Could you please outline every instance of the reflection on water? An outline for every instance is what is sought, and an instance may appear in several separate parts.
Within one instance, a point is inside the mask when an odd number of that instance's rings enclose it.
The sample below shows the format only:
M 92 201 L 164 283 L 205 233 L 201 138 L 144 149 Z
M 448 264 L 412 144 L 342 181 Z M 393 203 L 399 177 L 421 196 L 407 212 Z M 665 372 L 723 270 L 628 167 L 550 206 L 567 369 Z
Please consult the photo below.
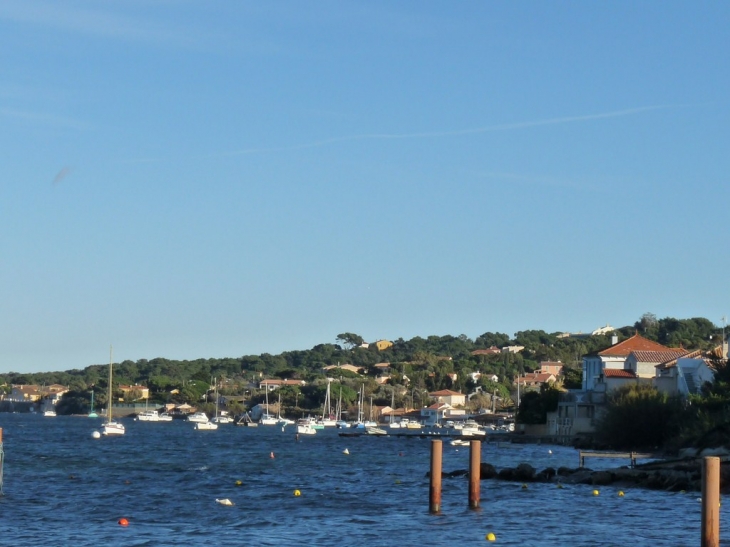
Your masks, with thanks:
M 619 546 L 697 545 L 700 537 L 700 505 L 697 493 L 682 494 L 633 489 L 618 497 L 618 488 L 602 487 L 599 496 L 592 496 L 592 486 L 578 485 L 558 489 L 554 484 L 530 484 L 526 490 L 516 483 L 482 481 L 480 510 L 468 510 L 467 478 L 443 479 L 442 515 L 428 515 L 429 438 L 341 438 L 333 428 L 296 442 L 294 432 L 274 427 L 245 428 L 225 425 L 214 431 L 194 431 L 191 424 L 177 421 L 170 423 L 128 422 L 125 437 L 92 439 L 91 433 L 100 422 L 87 418 L 0 414 L 5 446 L 5 497 L 0 499 L 0 537 L 3 545 L 35 544 L 52 538 L 59 545 L 92 546 L 104 545 L 173 546 L 204 542 L 211 545 L 254 545 L 362 546 L 459 545 L 486 544 L 485 535 L 493 531 L 499 545 L 528 546 Z M 577 450 L 560 446 L 482 444 L 482 460 L 499 468 L 527 462 L 537 469 L 578 466 Z M 468 468 L 469 447 L 454 447 L 444 442 L 444 471 Z M 236 506 L 228 507 L 215 503 L 216 498 L 230 498 Z M 617 462 L 596 460 L 591 467 L 611 467 Z M 116 524 L 121 516 L 130 520 L 127 528 Z M 723 506 L 721 520 L 730 518 Z

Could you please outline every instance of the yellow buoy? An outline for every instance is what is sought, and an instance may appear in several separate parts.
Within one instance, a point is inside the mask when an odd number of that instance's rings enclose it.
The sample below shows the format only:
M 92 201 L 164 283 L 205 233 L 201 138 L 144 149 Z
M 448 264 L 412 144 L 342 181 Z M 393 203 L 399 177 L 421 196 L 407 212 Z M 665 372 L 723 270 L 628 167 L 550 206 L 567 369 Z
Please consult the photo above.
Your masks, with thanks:
M 301 496 L 301 494 L 300 490 L 297 489 L 296 491 L 295 489 L 293 493 L 295 497 L 297 497 Z
M 485 537 L 486 540 L 492 542 L 496 541 L 496 537 L 494 533 L 490 532 Z
M 599 491 L 597 490 L 593 490 L 593 494 L 594 496 L 598 496 L 599 495 Z
M 236 482 L 235 480 L 235 486 L 242 486 L 242 482 L 241 480 L 237 480 Z
M 557 483 L 557 488 L 561 489 L 565 487 L 560 483 Z
M 522 485 L 522 489 L 528 489 L 528 485 L 524 483 Z
M 624 493 L 623 491 L 619 491 L 618 494 L 619 497 L 624 497 Z

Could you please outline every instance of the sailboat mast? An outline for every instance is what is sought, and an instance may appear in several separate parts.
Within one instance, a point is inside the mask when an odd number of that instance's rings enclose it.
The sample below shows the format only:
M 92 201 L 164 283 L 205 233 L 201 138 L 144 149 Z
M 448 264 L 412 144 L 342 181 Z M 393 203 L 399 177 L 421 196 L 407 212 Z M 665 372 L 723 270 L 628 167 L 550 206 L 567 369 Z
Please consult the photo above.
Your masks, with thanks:
M 113 348 L 110 344 L 110 363 L 109 368 L 108 391 L 107 419 L 110 423 L 112 420 L 112 362 Z

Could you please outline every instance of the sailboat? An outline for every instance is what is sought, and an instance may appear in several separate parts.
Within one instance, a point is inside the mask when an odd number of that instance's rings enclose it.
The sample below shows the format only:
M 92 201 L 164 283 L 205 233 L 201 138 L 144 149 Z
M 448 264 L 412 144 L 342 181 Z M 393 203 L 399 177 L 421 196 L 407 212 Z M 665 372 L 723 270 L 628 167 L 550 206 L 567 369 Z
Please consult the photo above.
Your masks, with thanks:
M 401 427 L 400 423 L 396 422 L 393 421 L 394 403 L 394 397 L 395 389 L 394 387 L 392 391 L 391 406 L 391 410 L 390 414 L 389 425 L 388 427 L 392 429 L 398 429 Z
M 342 386 L 340 386 L 340 389 L 338 401 L 336 409 L 336 426 L 339 428 L 346 428 L 350 426 L 346 421 L 342 419 Z
M 93 387 L 91 391 L 91 396 L 90 411 L 88 415 L 89 418 L 98 418 L 98 414 L 95 412 L 94 407 L 94 392 Z
M 217 388 L 217 379 L 218 378 L 214 379 L 215 387 L 215 416 L 212 420 L 213 423 L 220 424 L 225 424 L 232 423 L 233 419 L 229 416 L 228 416 L 227 412 L 223 411 L 219 413 L 219 398 Z
M 265 386 L 266 392 L 265 394 L 266 398 L 266 409 L 258 422 L 262 425 L 277 425 L 277 420 L 274 416 L 269 413 L 269 402 L 268 397 L 269 391 L 269 387 L 268 382 Z
M 320 422 L 323 427 L 333 427 L 337 425 L 337 421 L 333 418 L 331 405 L 330 383 L 328 379 L 327 389 L 326 391 L 325 400 L 323 406 L 323 412 L 321 422 Z
M 287 425 L 294 424 L 294 421 L 287 418 L 281 416 L 281 393 L 279 393 L 278 407 L 277 416 L 277 425 L 282 426 L 282 430 Z
M 125 435 L 125 429 L 124 425 L 113 420 L 112 411 L 113 383 L 112 360 L 112 348 L 110 345 L 110 361 L 109 370 L 107 404 L 107 421 L 103 424 L 102 431 L 102 435 Z

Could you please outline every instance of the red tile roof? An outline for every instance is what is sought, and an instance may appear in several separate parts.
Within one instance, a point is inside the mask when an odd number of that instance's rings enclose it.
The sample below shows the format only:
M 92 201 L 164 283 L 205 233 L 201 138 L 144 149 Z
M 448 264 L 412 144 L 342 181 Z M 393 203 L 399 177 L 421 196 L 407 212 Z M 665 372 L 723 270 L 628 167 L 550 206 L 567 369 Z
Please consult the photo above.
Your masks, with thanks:
M 634 372 L 630 370 L 620 369 L 607 369 L 609 368 L 603 370 L 604 377 L 609 378 L 637 378 Z
M 683 349 L 669 349 L 664 351 L 633 351 L 632 353 L 636 358 L 637 362 L 650 363 L 661 363 L 684 356 L 691 353 Z
M 598 355 L 605 356 L 613 356 L 626 357 L 631 353 L 635 351 L 665 351 L 671 349 L 661 344 L 654 342 L 637 334 L 598 353 Z
M 429 393 L 429 396 L 434 397 L 445 396 L 464 395 L 461 393 L 457 392 L 446 389 L 438 391 Z

